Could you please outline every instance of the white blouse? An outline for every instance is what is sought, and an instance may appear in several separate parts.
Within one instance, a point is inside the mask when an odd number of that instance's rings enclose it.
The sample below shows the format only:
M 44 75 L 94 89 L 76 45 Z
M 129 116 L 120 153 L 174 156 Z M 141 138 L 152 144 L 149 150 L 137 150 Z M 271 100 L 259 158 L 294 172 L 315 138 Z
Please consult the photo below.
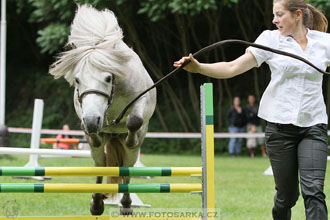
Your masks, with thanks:
M 255 57 L 259 67 L 264 61 L 269 65 L 271 72 L 271 80 L 264 93 L 260 102 L 258 117 L 270 122 L 285 124 L 291 124 L 302 127 L 308 127 L 320 123 L 328 124 L 328 122 L 324 100 L 322 92 L 322 86 L 323 74 L 303 62 L 290 57 L 280 55 L 252 47 L 247 48 Z M 257 39 L 255 43 L 267 46 L 276 49 L 288 52 L 305 58 L 319 68 L 325 71 L 330 62 L 330 34 L 312 30 L 308 30 L 307 35 L 308 43 L 306 49 L 303 51 L 299 44 L 291 37 L 282 36 L 278 30 L 271 31 L 267 30 L 262 33 Z

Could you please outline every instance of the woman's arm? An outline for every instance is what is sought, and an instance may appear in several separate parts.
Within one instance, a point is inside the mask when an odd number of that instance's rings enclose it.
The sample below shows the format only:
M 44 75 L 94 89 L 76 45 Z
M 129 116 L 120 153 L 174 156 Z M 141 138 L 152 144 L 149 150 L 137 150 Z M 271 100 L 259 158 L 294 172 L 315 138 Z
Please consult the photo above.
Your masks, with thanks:
M 207 63 L 199 63 L 191 54 L 187 57 L 183 57 L 178 61 L 174 62 L 174 67 L 179 67 L 188 60 L 191 60 L 191 62 L 183 68 L 188 72 L 197 73 L 214 78 L 224 79 L 226 78 L 230 78 L 245 72 L 257 66 L 257 62 L 254 56 L 250 51 L 245 54 L 230 62 Z

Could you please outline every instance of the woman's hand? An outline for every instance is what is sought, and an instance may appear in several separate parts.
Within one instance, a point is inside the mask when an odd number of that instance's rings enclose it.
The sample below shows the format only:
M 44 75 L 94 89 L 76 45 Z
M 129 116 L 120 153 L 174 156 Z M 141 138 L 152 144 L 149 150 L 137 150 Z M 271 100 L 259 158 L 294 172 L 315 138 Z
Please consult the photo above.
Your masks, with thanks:
M 177 61 L 173 63 L 174 67 L 179 67 L 190 60 L 190 63 L 186 65 L 183 69 L 190 72 L 195 73 L 199 73 L 206 76 L 219 79 L 225 79 L 233 77 L 249 70 L 257 66 L 257 62 L 254 56 L 251 52 L 248 52 L 234 60 L 229 62 L 206 63 L 199 63 L 190 53 L 188 57 L 184 57 Z
M 189 61 L 190 59 L 190 63 L 186 65 L 183 69 L 189 72 L 195 73 L 199 73 L 200 71 L 200 63 L 193 57 L 191 53 L 190 52 L 189 56 L 183 57 L 178 61 L 175 61 L 173 65 L 175 67 L 179 67 L 183 64 Z

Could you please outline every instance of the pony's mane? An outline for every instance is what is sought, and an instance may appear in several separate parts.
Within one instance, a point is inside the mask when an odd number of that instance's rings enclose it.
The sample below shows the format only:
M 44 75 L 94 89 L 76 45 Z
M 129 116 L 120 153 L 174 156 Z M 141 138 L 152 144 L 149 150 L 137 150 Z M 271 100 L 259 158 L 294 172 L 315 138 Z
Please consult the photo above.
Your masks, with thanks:
M 94 68 L 114 74 L 121 78 L 125 77 L 127 71 L 123 63 L 128 62 L 134 55 L 133 51 L 122 42 L 123 35 L 122 31 L 113 12 L 109 10 L 99 11 L 90 6 L 83 5 L 78 7 L 75 17 L 71 26 L 71 32 L 67 44 L 74 47 L 74 49 L 61 53 L 54 64 L 52 64 L 49 72 L 56 78 L 64 77 L 71 85 L 74 83 L 75 74 L 74 70 L 77 65 L 92 65 Z

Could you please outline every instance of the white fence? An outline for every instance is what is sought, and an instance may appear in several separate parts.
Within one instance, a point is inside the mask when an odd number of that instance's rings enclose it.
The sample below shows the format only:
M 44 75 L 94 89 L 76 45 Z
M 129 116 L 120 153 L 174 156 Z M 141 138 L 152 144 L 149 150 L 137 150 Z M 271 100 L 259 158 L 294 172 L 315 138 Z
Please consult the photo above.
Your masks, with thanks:
M 148 132 L 146 136 L 146 138 L 196 138 L 200 139 L 202 134 L 198 133 L 176 132 Z M 227 133 L 223 132 L 225 133 L 214 133 L 214 137 L 217 138 L 230 138 L 235 137 L 250 138 L 254 137 L 258 138 L 260 137 L 264 137 L 264 133 Z M 60 134 L 70 135 L 77 136 L 83 136 L 84 132 L 80 130 L 73 130 L 67 131 L 52 129 L 41 129 L 41 134 L 55 135 Z M 32 133 L 32 129 L 28 128 L 8 127 L 8 131 L 12 133 L 24 133 L 28 134 Z M 329 129 L 328 134 L 330 137 L 330 131 Z

